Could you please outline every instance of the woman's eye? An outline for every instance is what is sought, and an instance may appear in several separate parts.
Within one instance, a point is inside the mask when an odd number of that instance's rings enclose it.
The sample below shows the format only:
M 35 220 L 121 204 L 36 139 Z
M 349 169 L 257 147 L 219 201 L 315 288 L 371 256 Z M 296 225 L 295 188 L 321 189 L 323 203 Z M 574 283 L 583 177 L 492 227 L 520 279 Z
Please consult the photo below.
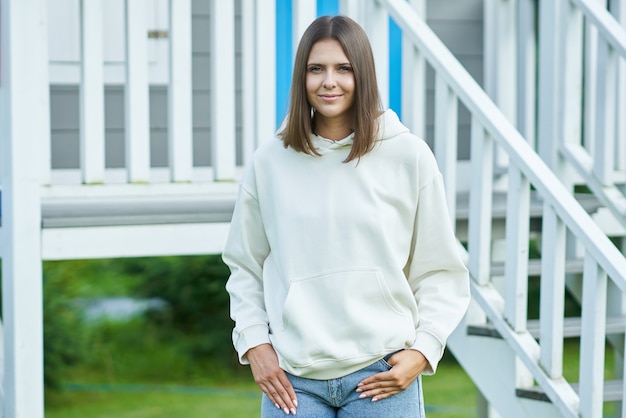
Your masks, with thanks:
M 352 71 L 352 68 L 349 66 L 342 66 L 338 69 L 342 72 L 348 72 Z
M 321 67 L 317 66 L 311 66 L 310 68 L 309 66 L 309 71 L 313 73 L 321 72 Z

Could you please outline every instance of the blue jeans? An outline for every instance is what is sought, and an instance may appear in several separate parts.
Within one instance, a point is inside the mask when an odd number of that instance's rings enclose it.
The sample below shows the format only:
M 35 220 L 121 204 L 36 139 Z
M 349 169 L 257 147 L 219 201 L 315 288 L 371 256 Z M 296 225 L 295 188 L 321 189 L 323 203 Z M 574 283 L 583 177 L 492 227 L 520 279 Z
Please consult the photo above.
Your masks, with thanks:
M 290 381 L 297 395 L 298 405 L 296 417 L 305 418 L 402 418 L 425 418 L 423 397 L 420 377 L 404 391 L 390 397 L 374 402 L 369 398 L 358 399 L 360 394 L 356 392 L 357 384 L 367 377 L 377 373 L 388 371 L 392 367 L 382 358 L 375 363 L 358 371 L 337 379 L 325 380 L 316 380 L 303 378 L 287 374 Z M 277 407 L 263 394 L 261 412 L 261 418 L 283 418 L 287 415 Z

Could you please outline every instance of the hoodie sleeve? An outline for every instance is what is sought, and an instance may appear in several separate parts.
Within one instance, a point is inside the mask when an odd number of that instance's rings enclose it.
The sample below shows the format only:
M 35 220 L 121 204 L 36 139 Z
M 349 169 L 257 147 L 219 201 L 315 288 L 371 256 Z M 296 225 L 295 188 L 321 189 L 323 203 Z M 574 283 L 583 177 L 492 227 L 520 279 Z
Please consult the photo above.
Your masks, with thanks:
M 230 296 L 230 307 L 231 317 L 235 322 L 233 333 L 233 343 L 242 364 L 249 364 L 244 355 L 249 349 L 264 343 L 269 343 L 269 322 L 265 307 L 263 292 L 263 264 L 270 250 L 254 186 L 254 179 L 253 170 L 248 170 L 240 188 L 232 219 L 229 233 L 222 257 L 224 261 L 231 270 L 231 274 L 226 285 L 226 289 Z
M 416 332 L 416 338 L 412 348 L 421 352 L 430 363 L 424 374 L 434 374 L 442 356 L 447 339 L 462 319 L 468 307 L 470 299 L 469 286 L 469 274 L 461 258 L 457 241 L 450 222 L 442 178 L 437 168 L 433 155 L 427 163 L 428 171 L 436 173 L 434 177 L 430 175 L 420 177 L 429 179 L 426 183 L 420 186 L 417 209 L 415 219 L 411 251 L 405 271 L 416 300 L 420 317 Z

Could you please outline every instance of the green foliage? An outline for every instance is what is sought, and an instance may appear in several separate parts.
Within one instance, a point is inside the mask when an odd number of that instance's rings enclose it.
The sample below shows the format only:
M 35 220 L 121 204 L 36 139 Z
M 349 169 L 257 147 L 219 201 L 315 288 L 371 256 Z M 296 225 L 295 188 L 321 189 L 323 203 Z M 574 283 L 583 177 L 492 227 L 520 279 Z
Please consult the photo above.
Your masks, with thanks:
M 68 366 L 76 364 L 84 359 L 85 349 L 84 329 L 80 310 L 73 300 L 77 293 L 76 282 L 70 275 L 64 274 L 63 269 L 56 268 L 61 264 L 54 262 L 46 262 L 43 266 L 43 315 L 44 361 L 44 385 L 47 390 L 58 390 L 61 385 L 64 371 Z
M 152 383 L 167 382 L 187 385 L 192 384 L 204 384 L 212 382 L 219 373 L 214 370 L 214 360 L 209 357 L 197 358 L 190 355 L 191 349 L 203 336 L 191 335 L 166 329 L 140 317 L 126 321 L 103 321 L 90 325 L 87 332 L 88 353 L 80 365 L 72 368 L 66 375 L 66 381 L 115 384 L 126 383 Z
M 236 360 L 231 341 L 232 322 L 229 317 L 229 304 L 225 284 L 229 276 L 229 271 L 219 255 L 203 256 L 140 258 L 125 261 L 122 271 L 124 274 L 141 276 L 142 280 L 136 289 L 136 296 L 148 298 L 160 298 L 166 301 L 169 306 L 165 309 L 148 312 L 148 319 L 159 326 L 167 333 L 176 338 L 182 334 L 199 336 L 191 341 L 188 347 L 190 355 L 194 358 L 203 358 L 212 357 L 236 367 Z

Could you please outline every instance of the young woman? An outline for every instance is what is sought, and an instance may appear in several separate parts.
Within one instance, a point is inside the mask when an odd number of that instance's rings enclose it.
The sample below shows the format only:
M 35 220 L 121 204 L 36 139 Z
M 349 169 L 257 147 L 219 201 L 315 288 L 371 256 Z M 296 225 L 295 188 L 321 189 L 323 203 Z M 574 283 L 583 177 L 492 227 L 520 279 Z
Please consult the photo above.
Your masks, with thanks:
M 366 34 L 354 20 L 340 16 L 316 19 L 304 33 L 296 54 L 289 113 L 277 139 L 264 143 L 256 152 L 244 175 L 223 257 L 232 272 L 227 284 L 235 327 L 232 338 L 242 364 L 250 364 L 256 382 L 263 391 L 262 416 L 345 417 L 424 417 L 420 374 L 433 374 L 444 351 L 446 339 L 460 322 L 469 304 L 469 279 L 450 224 L 441 175 L 433 155 L 425 142 L 410 133 L 392 110 L 381 110 L 372 52 Z

